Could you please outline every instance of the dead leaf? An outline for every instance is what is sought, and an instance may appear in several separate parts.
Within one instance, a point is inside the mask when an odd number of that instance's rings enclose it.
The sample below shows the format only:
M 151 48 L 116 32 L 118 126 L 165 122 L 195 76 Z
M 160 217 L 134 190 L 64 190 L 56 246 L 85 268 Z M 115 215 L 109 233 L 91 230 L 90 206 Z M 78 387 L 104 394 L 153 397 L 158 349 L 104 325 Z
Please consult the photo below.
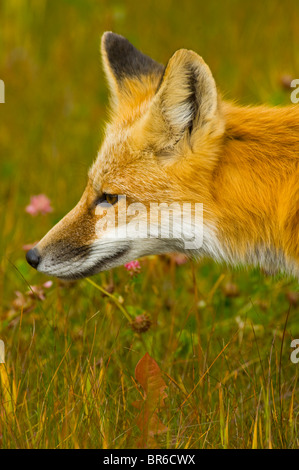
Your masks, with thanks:
M 156 436 L 168 431 L 168 427 L 163 424 L 158 415 L 158 413 L 165 405 L 164 401 L 167 396 L 166 390 L 167 386 L 162 376 L 162 373 L 156 361 L 147 353 L 146 353 L 138 363 L 135 369 L 135 377 L 136 379 L 142 387 L 144 392 L 144 400 L 140 400 L 133 403 L 133 405 L 141 411 L 136 420 L 136 423 L 141 433 L 141 439 L 138 441 L 137 446 L 143 448 L 155 448 L 158 444 L 156 440 Z

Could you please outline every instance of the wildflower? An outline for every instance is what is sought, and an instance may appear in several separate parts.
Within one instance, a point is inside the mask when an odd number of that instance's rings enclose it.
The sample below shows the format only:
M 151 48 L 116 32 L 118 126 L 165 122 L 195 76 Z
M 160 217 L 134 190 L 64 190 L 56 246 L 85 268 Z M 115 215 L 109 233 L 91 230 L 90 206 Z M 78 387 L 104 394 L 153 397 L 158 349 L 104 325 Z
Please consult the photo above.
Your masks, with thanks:
M 227 282 L 224 286 L 223 289 L 224 295 L 227 297 L 238 297 L 239 295 L 239 289 L 237 285 L 231 282 Z
M 30 199 L 30 203 L 25 209 L 26 212 L 33 216 L 35 216 L 40 213 L 42 214 L 46 214 L 53 211 L 53 209 L 50 204 L 51 204 L 49 198 L 43 194 L 39 194 L 41 195 L 36 195 L 31 197 Z
M 288 291 L 286 294 L 286 296 L 290 304 L 296 307 L 299 303 L 299 292 L 295 291 Z
M 290 90 L 292 88 L 292 84 L 293 78 L 291 75 L 285 74 L 280 77 L 280 85 L 286 90 Z
M 26 244 L 22 246 L 22 249 L 27 252 L 28 251 L 33 248 L 35 247 L 38 242 L 38 241 L 35 242 L 30 244 Z
M 188 257 L 186 255 L 179 253 L 171 255 L 171 256 L 174 261 L 176 265 L 182 265 L 188 262 Z
M 44 289 L 48 289 L 52 286 L 53 282 L 49 280 L 43 284 L 38 286 L 36 285 L 32 286 L 27 292 L 23 293 L 19 291 L 15 291 L 15 297 L 12 303 L 12 307 L 8 313 L 8 318 L 14 318 L 18 313 L 21 309 L 24 313 L 28 313 L 34 309 L 36 305 L 37 300 L 43 301 L 46 297 Z
M 43 285 L 43 287 L 48 289 L 48 288 L 52 287 L 53 283 L 53 281 L 49 280 L 50 281 L 46 281 Z
M 140 333 L 146 332 L 150 327 L 152 324 L 152 322 L 150 317 L 151 316 L 146 313 L 142 313 L 134 318 L 134 319 L 131 323 L 131 327 L 135 332 Z
M 135 260 L 137 261 L 132 261 L 128 263 L 127 262 L 124 266 L 127 270 L 133 276 L 135 274 L 139 274 L 141 267 L 139 261 Z
M 37 298 L 37 299 L 42 301 L 45 300 L 45 294 L 44 289 L 47 289 L 51 287 L 53 283 L 52 281 L 48 281 L 43 284 L 44 285 L 38 286 L 40 285 L 34 285 L 28 290 L 27 295 L 30 297 Z
M 31 300 L 25 295 L 19 291 L 15 291 L 15 298 L 12 302 L 12 307 L 13 307 L 11 311 L 13 313 L 18 310 L 23 309 L 24 312 L 27 312 L 33 309 L 34 307 Z

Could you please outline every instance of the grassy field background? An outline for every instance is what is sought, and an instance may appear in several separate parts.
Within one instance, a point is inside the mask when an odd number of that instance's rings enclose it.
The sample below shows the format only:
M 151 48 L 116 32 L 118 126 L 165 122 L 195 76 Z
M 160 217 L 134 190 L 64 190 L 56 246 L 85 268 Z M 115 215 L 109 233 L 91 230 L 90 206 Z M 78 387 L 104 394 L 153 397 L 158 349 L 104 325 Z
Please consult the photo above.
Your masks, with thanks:
M 244 104 L 267 103 L 271 105 L 290 104 L 290 90 L 282 84 L 299 75 L 299 2 L 295 0 L 208 0 L 115 1 L 111 0 L 2 0 L 0 4 L 0 77 L 6 84 L 6 104 L 0 104 L 0 254 L 0 337 L 6 345 L 6 364 L 0 364 L 0 448 L 134 448 L 141 438 L 136 422 L 138 411 L 134 405 L 142 393 L 134 374 L 136 365 L 147 351 L 158 363 L 167 386 L 165 403 L 158 416 L 168 430 L 154 437 L 157 448 L 299 448 L 299 418 L 298 366 L 290 361 L 291 339 L 299 337 L 298 310 L 299 306 L 298 283 L 282 277 L 272 278 L 257 270 L 235 271 L 206 260 L 182 264 L 177 256 L 152 257 L 141 260 L 141 273 L 132 277 L 123 266 L 96 276 L 91 280 L 111 293 L 109 297 L 85 280 L 70 285 L 53 280 L 49 289 L 41 286 L 50 279 L 32 270 L 26 263 L 23 245 L 39 240 L 79 199 L 86 183 L 87 171 L 102 140 L 108 95 L 99 55 L 100 36 L 106 30 L 112 30 L 125 36 L 144 52 L 164 64 L 176 49 L 183 47 L 197 51 L 209 65 L 224 97 Z M 48 196 L 54 209 L 52 213 L 33 217 L 24 211 L 32 196 L 42 193 Z M 142 314 L 150 315 L 152 324 L 145 333 L 136 333 L 129 324 L 123 309 L 133 318 Z

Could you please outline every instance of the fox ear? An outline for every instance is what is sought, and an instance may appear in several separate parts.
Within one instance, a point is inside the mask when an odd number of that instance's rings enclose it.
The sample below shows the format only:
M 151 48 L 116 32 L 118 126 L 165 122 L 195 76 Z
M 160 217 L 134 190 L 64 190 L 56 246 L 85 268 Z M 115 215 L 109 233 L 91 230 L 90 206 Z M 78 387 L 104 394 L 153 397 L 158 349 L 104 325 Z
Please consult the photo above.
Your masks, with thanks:
M 148 135 L 149 143 L 158 150 L 162 150 L 173 146 L 181 140 L 184 135 L 192 135 L 193 132 L 206 130 L 211 131 L 211 124 L 216 122 L 219 115 L 218 108 L 218 95 L 215 82 L 210 70 L 202 58 L 192 51 L 181 49 L 174 53 L 167 66 L 161 84 L 143 121 L 143 128 Z
M 131 100 L 143 98 L 137 95 L 143 95 L 150 91 L 146 89 L 152 84 L 153 94 L 163 73 L 165 67 L 160 64 L 138 50 L 125 38 L 112 32 L 105 32 L 102 37 L 101 46 L 103 64 L 112 95 L 112 99 L 116 105 L 122 100 Z

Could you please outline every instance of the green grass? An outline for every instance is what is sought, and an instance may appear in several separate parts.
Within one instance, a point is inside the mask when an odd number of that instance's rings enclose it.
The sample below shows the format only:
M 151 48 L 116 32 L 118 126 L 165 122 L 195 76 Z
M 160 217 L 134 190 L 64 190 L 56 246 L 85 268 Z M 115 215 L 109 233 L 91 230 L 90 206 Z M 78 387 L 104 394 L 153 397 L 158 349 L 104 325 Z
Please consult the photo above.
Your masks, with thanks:
M 1 312 L 0 337 L 6 345 L 6 363 L 0 365 L 0 448 L 133 448 L 140 436 L 135 422 L 138 411 L 132 404 L 140 398 L 140 390 L 134 378 L 135 365 L 147 351 L 157 361 L 167 384 L 165 406 L 158 415 L 169 430 L 157 438 L 157 446 L 164 448 L 297 448 L 299 444 L 298 366 L 290 361 L 291 339 L 299 337 L 298 303 L 289 301 L 290 292 L 299 291 L 297 282 L 281 277 L 271 278 L 256 270 L 234 271 L 207 260 L 177 266 L 173 257 L 152 257 L 142 260 L 142 272 L 132 279 L 123 266 L 92 278 L 99 287 L 113 289 L 112 296 L 104 295 L 86 280 L 65 285 L 54 280 L 43 301 L 26 296 L 27 304 L 16 300 L 15 290 L 25 295 L 31 285 L 42 285 L 48 279 L 26 265 L 22 246 L 37 240 L 77 202 L 84 188 L 87 172 L 101 142 L 106 115 L 107 89 L 100 65 L 99 48 L 100 35 L 107 29 L 127 36 L 135 45 L 164 64 L 177 48 L 188 47 L 200 53 L 209 65 L 224 96 L 242 103 L 290 104 L 290 91 L 281 87 L 280 78 L 287 73 L 298 79 L 299 65 L 297 28 L 299 23 L 299 5 L 296 0 L 240 1 L 163 1 L 3 0 L 0 5 L 0 78 L 6 83 L 6 104 L 0 104 L 0 242 L 1 254 L 0 277 Z M 33 217 L 23 211 L 32 194 L 47 193 L 55 210 L 50 215 Z M 123 310 L 133 317 L 145 311 L 152 317 L 152 327 L 143 334 L 134 333 Z M 238 294 L 231 297 L 231 282 L 237 286 Z

